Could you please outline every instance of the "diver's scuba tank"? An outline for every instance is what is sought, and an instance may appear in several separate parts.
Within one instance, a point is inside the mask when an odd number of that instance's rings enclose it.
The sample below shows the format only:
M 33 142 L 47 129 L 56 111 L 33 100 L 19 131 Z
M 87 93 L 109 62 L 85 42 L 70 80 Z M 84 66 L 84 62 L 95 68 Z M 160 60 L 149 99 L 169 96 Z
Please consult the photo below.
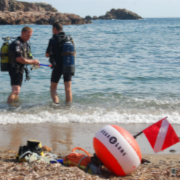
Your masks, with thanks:
M 63 53 L 62 51 L 63 59 L 63 74 L 71 74 L 73 76 L 75 73 L 75 50 L 73 42 L 70 40 L 69 40 L 65 42 L 63 46 Z
M 16 39 L 13 37 L 8 37 L 4 38 L 1 38 L 5 41 L 4 42 L 1 48 L 0 54 L 1 64 L 0 62 L 1 66 L 1 71 L 4 71 L 5 72 L 9 70 L 10 65 L 9 54 L 8 54 L 10 43 L 13 39 Z
M 4 42 L 1 48 L 1 57 L 0 55 L 1 59 L 1 71 L 8 71 L 9 69 L 10 64 L 9 60 L 8 51 L 9 47 L 9 43 L 8 42 Z

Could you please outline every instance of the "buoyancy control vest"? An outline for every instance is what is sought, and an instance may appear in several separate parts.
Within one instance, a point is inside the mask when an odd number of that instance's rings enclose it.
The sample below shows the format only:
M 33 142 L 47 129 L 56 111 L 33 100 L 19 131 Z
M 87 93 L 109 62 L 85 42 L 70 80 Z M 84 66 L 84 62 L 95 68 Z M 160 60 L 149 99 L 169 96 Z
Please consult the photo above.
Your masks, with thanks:
M 18 64 L 22 66 L 23 68 L 24 66 L 24 65 L 17 62 L 16 59 L 16 54 L 14 48 L 15 44 L 20 44 L 20 48 L 21 46 L 20 50 L 24 58 L 29 59 L 33 59 L 30 57 L 31 53 L 31 52 L 29 44 L 26 42 L 26 46 L 25 46 L 21 43 L 19 39 L 16 39 L 16 40 L 12 42 L 9 46 L 8 55 L 9 53 L 9 61 L 11 65 L 16 64 Z
M 9 37 L 5 38 L 1 38 L 5 41 L 2 46 L 1 49 L 0 58 L 1 56 L 1 71 L 9 71 L 10 65 L 16 64 L 16 67 L 20 67 L 23 68 L 24 66 L 25 65 L 16 62 L 16 58 L 15 51 L 12 47 L 14 44 L 15 43 L 20 43 L 18 39 L 17 39 L 14 41 L 10 43 L 10 40 L 15 39 L 14 37 Z M 24 58 L 32 59 L 32 57 L 29 44 L 27 42 L 27 46 L 26 50 L 23 46 L 21 46 L 21 50 Z
M 63 74 L 71 74 L 73 76 L 75 73 L 75 48 L 73 40 L 71 36 L 66 35 L 64 36 L 54 35 L 53 38 L 54 44 L 52 48 L 53 56 L 53 57 L 55 60 L 57 65 L 58 65 L 58 61 L 63 61 Z

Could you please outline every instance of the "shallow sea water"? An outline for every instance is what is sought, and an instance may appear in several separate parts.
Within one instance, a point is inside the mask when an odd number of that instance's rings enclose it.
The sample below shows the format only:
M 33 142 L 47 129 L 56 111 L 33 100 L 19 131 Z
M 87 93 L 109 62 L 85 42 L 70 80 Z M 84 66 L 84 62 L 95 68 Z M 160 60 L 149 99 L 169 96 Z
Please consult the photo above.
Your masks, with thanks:
M 105 21 L 101 20 L 93 21 L 93 24 L 64 26 L 64 31 L 72 36 L 75 42 L 77 54 L 76 63 L 76 73 L 72 80 L 73 102 L 71 106 L 67 106 L 64 101 L 65 98 L 63 82 L 61 78 L 58 88 L 58 92 L 60 99 L 60 107 L 53 107 L 50 95 L 50 83 L 51 69 L 47 67 L 41 67 L 37 70 L 31 71 L 31 80 L 23 83 L 17 108 L 13 110 L 8 107 L 6 103 L 7 98 L 11 91 L 9 74 L 5 72 L 0 72 L 0 124 L 35 123 L 43 123 L 47 122 L 62 123 L 76 122 L 81 123 L 122 123 L 129 124 L 152 123 L 157 121 L 162 118 L 167 116 L 169 121 L 173 124 L 180 124 L 180 117 L 179 113 L 180 107 L 180 47 L 180 18 L 163 18 L 151 19 L 147 19 L 135 21 L 109 20 Z M 48 60 L 45 56 L 48 40 L 52 37 L 51 25 L 30 25 L 34 31 L 31 41 L 32 53 L 34 57 L 39 59 L 41 63 L 48 64 Z M 0 37 L 4 37 L 11 36 L 15 37 L 19 36 L 23 25 L 5 25 L 0 27 Z M 0 46 L 4 42 L 0 39 Z

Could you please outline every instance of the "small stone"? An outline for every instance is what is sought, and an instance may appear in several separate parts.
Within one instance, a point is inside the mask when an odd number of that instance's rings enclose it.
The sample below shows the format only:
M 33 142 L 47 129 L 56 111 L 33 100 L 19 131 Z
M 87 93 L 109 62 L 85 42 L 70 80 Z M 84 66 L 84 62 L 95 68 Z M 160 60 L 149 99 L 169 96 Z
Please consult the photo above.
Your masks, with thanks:
M 176 151 L 177 150 L 172 150 L 174 149 L 170 150 L 171 153 L 175 153 Z
M 51 152 L 52 150 L 53 149 L 47 146 L 43 146 L 42 148 L 44 151 Z
M 13 150 L 12 150 L 7 150 L 6 153 L 12 153 L 13 154 L 17 152 Z
M 171 171 L 172 175 L 176 176 L 176 169 L 172 169 Z
M 159 168 L 159 166 L 157 165 L 155 165 L 154 168 Z
M 66 141 L 60 140 L 60 141 L 57 142 L 61 143 L 66 143 Z

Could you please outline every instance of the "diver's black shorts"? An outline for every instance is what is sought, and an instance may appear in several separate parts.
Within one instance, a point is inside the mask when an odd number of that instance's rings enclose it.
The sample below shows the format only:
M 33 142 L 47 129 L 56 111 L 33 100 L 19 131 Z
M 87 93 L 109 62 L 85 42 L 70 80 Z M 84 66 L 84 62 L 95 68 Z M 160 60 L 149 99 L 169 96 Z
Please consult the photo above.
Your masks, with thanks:
M 62 68 L 60 68 L 56 66 L 53 70 L 52 73 L 51 78 L 51 82 L 58 83 L 61 77 L 63 75 L 63 78 L 64 78 L 64 82 L 68 82 L 72 80 L 72 78 L 71 74 L 64 75 L 63 74 L 63 72 Z
M 11 67 L 9 70 L 9 73 L 11 81 L 11 86 L 16 85 L 21 86 L 22 85 L 23 77 L 23 71 L 15 69 L 16 68 Z

